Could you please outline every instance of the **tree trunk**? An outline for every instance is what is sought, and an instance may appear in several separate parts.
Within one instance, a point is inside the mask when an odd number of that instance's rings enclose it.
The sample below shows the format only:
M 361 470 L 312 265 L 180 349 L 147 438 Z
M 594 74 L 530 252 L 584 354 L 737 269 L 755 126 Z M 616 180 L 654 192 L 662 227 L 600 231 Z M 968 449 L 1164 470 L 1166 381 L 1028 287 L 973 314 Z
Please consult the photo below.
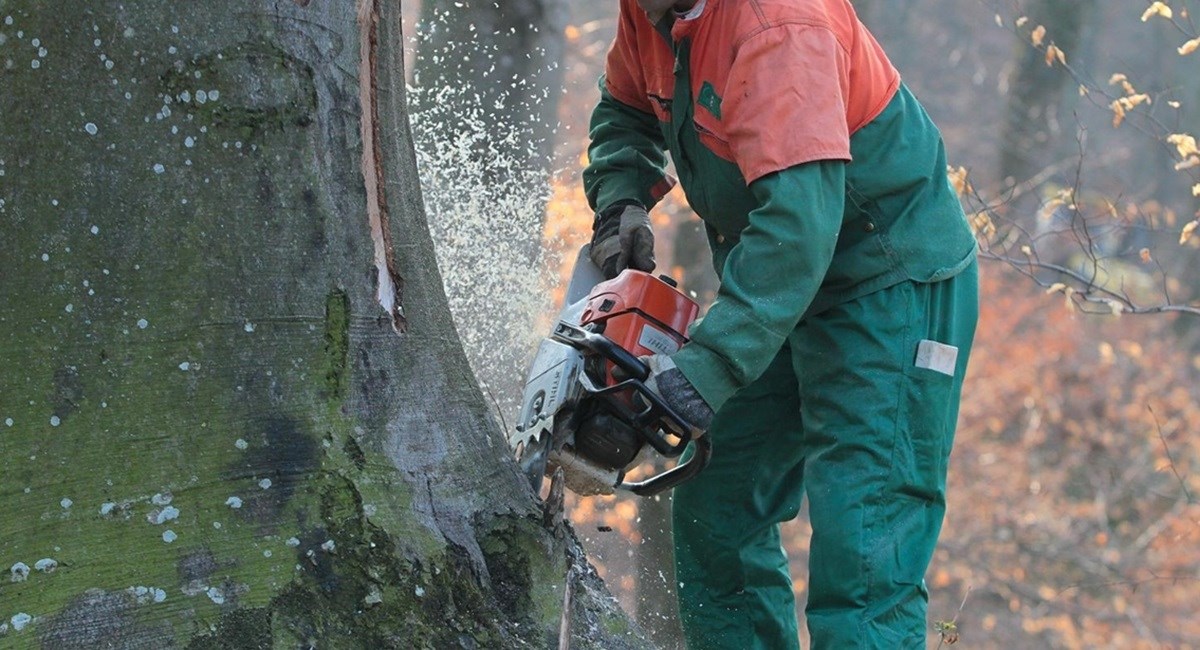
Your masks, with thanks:
M 422 206 L 404 103 L 399 3 L 352 2 L 87 3 L 10 0 L 0 16 L 0 304 L 0 561 L 12 574 L 0 580 L 0 646 L 59 648 L 410 647 L 547 647 L 555 644 L 570 573 L 574 647 L 641 646 L 579 555 L 573 534 L 548 530 L 489 415 L 451 322 Z

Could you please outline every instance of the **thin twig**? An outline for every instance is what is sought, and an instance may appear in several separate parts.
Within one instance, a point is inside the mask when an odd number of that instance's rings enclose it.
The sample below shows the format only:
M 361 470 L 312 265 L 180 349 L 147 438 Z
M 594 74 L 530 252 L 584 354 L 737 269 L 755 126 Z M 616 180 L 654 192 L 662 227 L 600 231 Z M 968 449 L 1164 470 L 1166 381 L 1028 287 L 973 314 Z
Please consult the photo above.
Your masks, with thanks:
M 1179 481 L 1183 493 L 1189 504 L 1194 503 L 1184 478 L 1180 475 L 1162 430 L 1162 427 L 1151 405 L 1146 408 L 1151 414 L 1156 426 L 1158 436 L 1163 446 L 1170 467 L 1177 480 Z
M 937 649 L 940 650 L 944 644 L 951 645 L 958 641 L 957 619 L 963 611 L 972 589 L 972 585 L 968 585 L 964 594 L 964 596 L 954 617 L 949 623 L 943 622 L 938 622 L 939 642 Z

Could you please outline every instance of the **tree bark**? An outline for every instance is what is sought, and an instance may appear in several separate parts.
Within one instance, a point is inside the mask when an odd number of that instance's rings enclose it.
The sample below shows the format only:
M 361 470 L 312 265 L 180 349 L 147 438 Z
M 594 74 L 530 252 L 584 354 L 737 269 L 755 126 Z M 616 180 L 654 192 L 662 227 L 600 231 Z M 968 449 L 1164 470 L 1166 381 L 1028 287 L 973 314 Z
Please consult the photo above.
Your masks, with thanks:
M 10 571 L 0 582 L 0 646 L 51 648 L 412 647 L 416 648 L 546 646 L 556 641 L 570 567 L 573 647 L 641 647 L 588 568 L 570 531 L 547 531 L 528 487 L 516 472 L 467 364 L 450 317 L 426 224 L 405 109 L 399 3 L 355 2 L 83 3 L 12 0 L 0 9 L 0 331 L 0 563 Z

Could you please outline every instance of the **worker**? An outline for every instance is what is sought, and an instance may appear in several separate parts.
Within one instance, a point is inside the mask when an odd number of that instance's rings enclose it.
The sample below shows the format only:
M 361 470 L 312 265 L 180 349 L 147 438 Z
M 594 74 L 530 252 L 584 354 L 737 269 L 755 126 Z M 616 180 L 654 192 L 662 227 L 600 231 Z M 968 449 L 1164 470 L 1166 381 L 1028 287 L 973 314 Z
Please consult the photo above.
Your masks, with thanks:
M 945 512 L 947 464 L 956 424 L 961 389 L 978 314 L 977 246 L 949 180 L 943 143 L 936 127 L 847 0 L 620 0 L 619 19 L 590 126 L 589 163 L 582 176 L 595 217 L 592 258 L 610 278 L 625 267 L 652 271 L 655 264 L 649 211 L 670 188 L 667 152 L 689 204 L 704 222 L 720 284 L 715 300 L 678 353 L 648 357 L 652 387 L 713 445 L 711 465 L 674 491 L 673 518 L 679 611 L 690 649 L 798 648 L 799 633 L 788 561 L 781 547 L 779 524 L 796 517 L 806 495 L 812 527 L 804 617 L 813 648 L 925 648 L 928 592 L 923 577 L 933 555 Z

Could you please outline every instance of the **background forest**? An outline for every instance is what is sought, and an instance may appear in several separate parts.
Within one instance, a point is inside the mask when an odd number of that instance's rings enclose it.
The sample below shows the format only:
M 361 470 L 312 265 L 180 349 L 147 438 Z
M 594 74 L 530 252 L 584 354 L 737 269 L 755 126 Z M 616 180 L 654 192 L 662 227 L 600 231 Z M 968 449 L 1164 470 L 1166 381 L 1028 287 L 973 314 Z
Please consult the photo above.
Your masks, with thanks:
M 1193 434 L 1200 419 L 1200 235 L 1193 235 L 1200 185 L 1195 134 L 1200 111 L 1200 70 L 1194 2 L 1113 1 L 858 0 L 853 3 L 940 127 L 983 250 L 983 316 L 966 388 L 950 476 L 949 515 L 929 575 L 931 648 L 960 639 L 961 647 L 1200 648 L 1200 502 L 1200 440 Z M 589 113 L 615 23 L 616 2 L 429 0 L 410 4 L 413 121 L 429 214 L 460 334 L 500 418 L 511 423 L 525 365 L 554 310 L 561 276 L 590 232 L 591 215 L 579 184 Z M 663 647 L 677 647 L 665 502 L 616 497 L 573 501 L 571 518 L 595 565 L 624 604 Z M 714 283 L 700 233 L 678 190 L 655 212 L 659 265 L 703 299 L 711 299 Z M 805 600 L 808 528 L 804 514 L 785 529 L 800 608 Z

